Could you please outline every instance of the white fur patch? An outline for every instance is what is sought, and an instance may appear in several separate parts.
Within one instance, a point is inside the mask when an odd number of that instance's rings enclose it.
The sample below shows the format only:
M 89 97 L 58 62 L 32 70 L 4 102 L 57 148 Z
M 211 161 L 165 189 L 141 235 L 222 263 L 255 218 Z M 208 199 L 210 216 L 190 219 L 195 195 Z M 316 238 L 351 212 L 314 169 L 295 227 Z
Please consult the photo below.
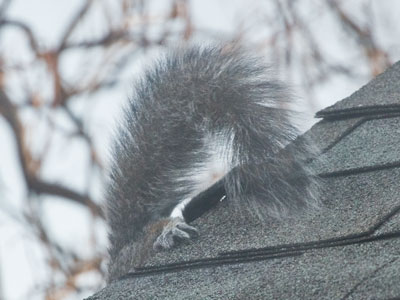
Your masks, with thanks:
M 191 185 L 189 188 L 191 191 L 188 198 L 182 200 L 173 209 L 170 216 L 183 218 L 183 211 L 185 207 L 191 200 L 194 197 L 211 186 L 225 176 L 231 170 L 231 161 L 232 153 L 231 140 L 222 134 L 218 134 L 216 135 L 209 135 L 204 138 L 204 147 L 208 157 L 205 161 L 200 164 L 195 164 L 192 169 L 186 171 L 185 176 L 178 179 L 178 181 L 190 179 Z

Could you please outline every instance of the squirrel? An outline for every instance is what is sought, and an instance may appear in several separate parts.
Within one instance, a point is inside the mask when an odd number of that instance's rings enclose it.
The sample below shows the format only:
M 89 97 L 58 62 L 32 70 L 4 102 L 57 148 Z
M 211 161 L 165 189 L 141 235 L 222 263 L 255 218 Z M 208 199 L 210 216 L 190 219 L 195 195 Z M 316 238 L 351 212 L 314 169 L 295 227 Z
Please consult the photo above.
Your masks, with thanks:
M 183 214 L 185 208 L 195 196 L 222 179 L 227 199 L 239 207 L 249 209 L 262 219 L 266 217 L 281 217 L 305 207 L 315 206 L 317 202 L 318 180 L 306 163 L 306 157 L 313 147 L 311 142 L 305 141 L 286 147 L 298 135 L 298 131 L 291 121 L 292 111 L 288 108 L 293 100 L 287 86 L 270 74 L 270 67 L 261 58 L 242 46 L 229 44 L 179 47 L 169 51 L 146 71 L 135 87 L 134 93 L 124 111 L 124 117 L 117 130 L 118 135 L 113 146 L 112 164 L 107 192 L 107 216 L 110 229 L 109 237 L 111 245 L 109 251 L 112 265 L 128 243 L 137 242 L 156 223 L 158 228 L 150 241 L 146 242 L 147 251 L 162 250 L 174 247 L 178 241 L 190 239 L 198 234 L 197 228 L 189 225 Z

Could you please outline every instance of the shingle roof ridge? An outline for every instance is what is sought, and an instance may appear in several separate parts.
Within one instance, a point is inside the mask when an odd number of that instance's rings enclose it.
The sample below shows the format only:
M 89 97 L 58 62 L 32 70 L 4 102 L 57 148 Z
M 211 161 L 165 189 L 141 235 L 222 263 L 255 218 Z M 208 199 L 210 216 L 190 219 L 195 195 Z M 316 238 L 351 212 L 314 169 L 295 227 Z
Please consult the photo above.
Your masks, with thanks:
M 348 176 L 358 174 L 371 172 L 389 169 L 398 168 L 400 167 L 400 159 L 399 161 L 376 165 L 371 166 L 359 167 L 337 171 L 325 172 L 317 174 L 322 178 L 328 178 L 335 177 Z
M 316 113 L 316 118 L 322 118 L 332 120 L 342 119 L 349 118 L 356 118 L 365 116 L 366 117 L 371 117 L 383 115 L 387 115 L 389 117 L 393 115 L 400 115 L 400 104 L 392 104 L 390 105 L 380 105 L 360 107 L 341 109 L 334 110 L 328 111 L 322 110 Z
M 400 230 L 392 231 L 375 235 L 380 228 L 393 217 L 400 213 L 400 205 L 393 208 L 365 231 L 359 233 L 321 240 L 299 243 L 284 244 L 273 246 L 254 249 L 248 249 L 229 252 L 218 253 L 219 257 L 204 258 L 178 262 L 154 266 L 146 266 L 138 268 L 133 272 L 131 272 L 117 279 L 117 281 L 133 277 L 153 275 L 190 269 L 212 267 L 222 265 L 243 263 L 256 261 L 290 257 L 302 255 L 307 251 L 324 248 L 338 247 L 350 245 L 366 243 L 396 238 L 400 238 Z
M 366 84 L 349 96 L 318 112 L 315 117 L 327 119 L 336 119 L 353 118 L 363 116 L 369 116 L 379 114 L 385 114 L 400 113 L 400 90 L 399 86 L 400 76 L 400 60 L 391 66 L 386 70 L 371 80 Z
M 243 254 L 232 257 L 228 256 L 215 257 L 211 258 L 191 260 L 183 262 L 167 264 L 156 266 L 143 267 L 133 272 L 128 273 L 117 279 L 116 281 L 123 280 L 129 278 L 174 272 L 191 269 L 212 267 L 230 264 L 235 264 L 265 260 L 298 256 L 302 255 L 306 251 L 324 248 L 328 248 L 352 245 L 392 239 L 395 238 L 400 238 L 400 230 L 391 231 L 377 235 L 371 235 L 368 230 L 361 233 L 335 238 L 337 241 L 330 241 L 334 239 L 313 241 L 308 243 L 319 243 L 313 246 L 303 245 L 303 243 L 289 245 L 294 249 L 292 250 L 272 254 L 266 251 L 268 253 L 263 253 L 263 248 L 257 249 L 260 251 L 256 254 Z M 299 246 L 297 250 L 295 246 Z

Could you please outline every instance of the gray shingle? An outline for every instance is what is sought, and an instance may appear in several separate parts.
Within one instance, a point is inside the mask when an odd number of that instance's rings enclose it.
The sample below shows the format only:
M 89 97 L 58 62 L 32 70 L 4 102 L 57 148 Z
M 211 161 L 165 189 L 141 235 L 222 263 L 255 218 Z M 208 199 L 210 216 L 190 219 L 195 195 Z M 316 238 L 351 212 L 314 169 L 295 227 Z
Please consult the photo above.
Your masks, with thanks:
M 352 119 L 346 119 L 333 121 L 327 120 L 322 120 L 316 124 L 300 138 L 305 138 L 313 140 L 318 150 L 317 154 L 324 152 L 335 145 L 339 140 L 355 127 L 362 122 L 363 122 L 363 118 L 356 118 Z
M 385 262 L 382 262 L 380 266 L 374 269 L 364 276 L 357 286 L 353 286 L 354 290 L 349 291 L 349 293 L 352 292 L 347 299 L 367 299 L 371 298 L 378 299 L 399 299 L 398 297 L 400 293 L 399 291 L 400 273 L 400 260 L 399 256 L 395 256 L 391 259 L 389 259 Z M 392 245 L 392 247 L 396 247 L 396 245 Z
M 400 239 L 388 241 L 385 247 L 376 242 L 358 245 L 351 245 L 339 248 L 317 249 L 295 257 L 255 262 L 242 264 L 217 266 L 199 269 L 192 269 L 184 271 L 126 279 L 112 284 L 106 289 L 97 294 L 92 300 L 107 299 L 250 299 L 340 299 L 355 288 L 353 299 L 386 299 L 400 294 L 400 284 L 392 284 L 400 281 L 400 273 L 395 269 L 399 262 L 398 249 L 400 245 Z M 383 274 L 390 274 L 390 282 L 379 276 Z M 368 284 L 368 291 L 363 290 L 363 286 Z
M 380 234 L 392 232 L 396 231 L 400 231 L 400 203 L 398 203 L 398 210 L 393 209 L 394 214 L 395 215 L 386 221 L 376 232 L 376 234 Z
M 325 173 L 347 171 L 353 169 L 357 169 L 375 167 L 392 164 L 400 164 L 399 150 L 398 145 L 400 145 L 400 117 L 395 117 L 386 119 L 377 119 L 367 120 L 355 128 L 351 134 L 347 134 L 341 141 L 326 152 L 319 158 L 323 163 L 318 168 L 320 173 Z

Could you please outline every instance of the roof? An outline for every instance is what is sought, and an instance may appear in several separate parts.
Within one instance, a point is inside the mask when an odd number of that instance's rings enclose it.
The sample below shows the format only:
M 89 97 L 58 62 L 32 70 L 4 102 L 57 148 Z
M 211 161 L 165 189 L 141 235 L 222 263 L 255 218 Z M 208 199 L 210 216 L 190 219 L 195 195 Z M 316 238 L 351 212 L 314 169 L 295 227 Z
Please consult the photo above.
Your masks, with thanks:
M 324 118 L 303 135 L 311 136 L 320 148 L 319 157 L 311 162 L 317 168 L 324 182 L 321 195 L 324 208 L 287 220 L 273 220 L 263 223 L 252 217 L 246 210 L 240 211 L 232 207 L 228 201 L 224 201 L 192 223 L 200 232 L 200 236 L 188 244 L 181 245 L 171 251 L 158 253 L 147 261 L 145 265 L 115 281 L 89 299 L 243 299 L 386 299 L 400 296 L 400 199 L 399 195 L 400 165 L 400 61 L 347 98 L 321 111 L 316 116 Z

